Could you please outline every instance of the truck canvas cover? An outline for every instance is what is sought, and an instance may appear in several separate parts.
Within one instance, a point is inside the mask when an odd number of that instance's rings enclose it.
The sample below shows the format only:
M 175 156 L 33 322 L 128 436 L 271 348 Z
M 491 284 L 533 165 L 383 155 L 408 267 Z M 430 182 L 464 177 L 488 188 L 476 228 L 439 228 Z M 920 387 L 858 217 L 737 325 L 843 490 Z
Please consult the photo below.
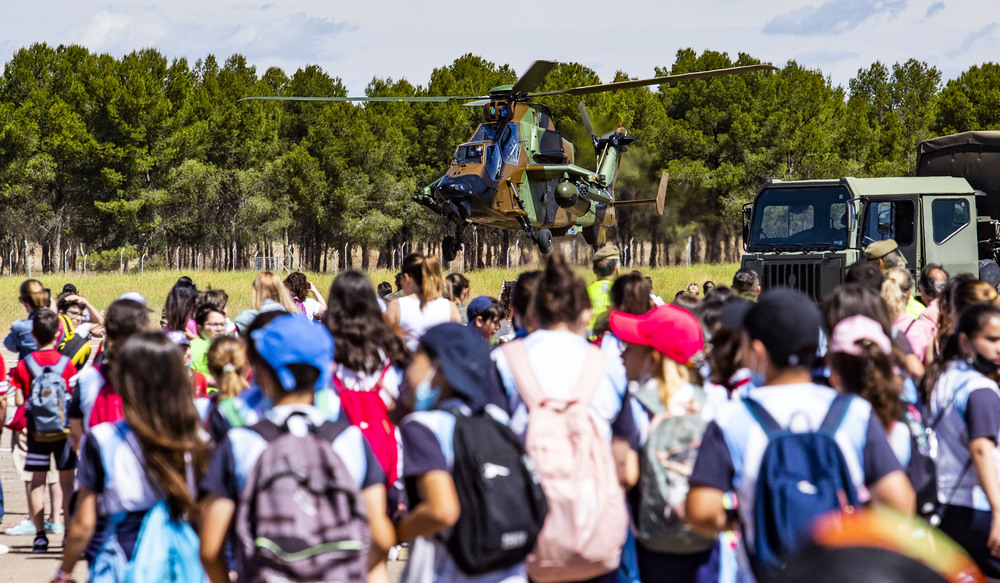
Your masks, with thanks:
M 986 197 L 977 197 L 976 204 L 978 213 L 1000 220 L 1000 131 L 971 131 L 927 140 L 919 144 L 916 168 L 916 177 L 939 176 L 964 177 L 974 189 L 984 192 Z

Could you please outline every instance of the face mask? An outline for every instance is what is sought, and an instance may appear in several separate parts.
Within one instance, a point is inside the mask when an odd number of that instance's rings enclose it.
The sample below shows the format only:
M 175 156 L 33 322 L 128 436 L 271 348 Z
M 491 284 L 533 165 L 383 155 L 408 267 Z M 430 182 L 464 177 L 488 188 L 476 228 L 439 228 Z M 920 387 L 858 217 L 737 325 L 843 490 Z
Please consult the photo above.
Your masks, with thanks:
M 433 386 L 431 381 L 436 375 L 436 368 L 432 368 L 427 375 L 414 389 L 415 402 L 414 411 L 426 411 L 431 409 L 436 403 L 440 395 L 441 389 Z
M 762 387 L 766 386 L 766 381 L 765 377 L 763 373 L 759 371 L 753 370 L 751 374 L 751 383 L 756 387 Z
M 996 363 L 984 357 L 977 352 L 969 364 L 977 371 L 987 376 L 993 377 L 997 376 L 999 367 Z

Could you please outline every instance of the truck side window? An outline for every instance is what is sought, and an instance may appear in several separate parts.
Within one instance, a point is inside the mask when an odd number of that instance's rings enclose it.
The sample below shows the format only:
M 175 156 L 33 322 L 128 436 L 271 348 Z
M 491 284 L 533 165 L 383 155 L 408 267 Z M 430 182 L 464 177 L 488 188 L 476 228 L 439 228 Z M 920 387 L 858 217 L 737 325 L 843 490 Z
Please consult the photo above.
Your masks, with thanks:
M 935 244 L 942 244 L 970 222 L 970 213 L 968 201 L 960 199 L 937 199 L 932 202 L 932 233 Z
M 912 200 L 894 200 L 892 201 L 881 201 L 869 203 L 866 212 L 863 237 L 863 244 L 866 245 L 875 241 L 887 239 L 894 239 L 901 248 L 913 244 L 915 227 L 914 222 L 915 207 Z

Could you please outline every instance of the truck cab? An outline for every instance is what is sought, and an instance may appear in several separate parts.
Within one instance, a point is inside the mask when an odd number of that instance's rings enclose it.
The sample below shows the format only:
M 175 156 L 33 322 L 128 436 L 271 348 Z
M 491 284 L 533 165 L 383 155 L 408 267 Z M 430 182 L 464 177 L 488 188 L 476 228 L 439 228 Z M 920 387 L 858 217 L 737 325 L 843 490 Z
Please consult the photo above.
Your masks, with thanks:
M 863 258 L 863 249 L 875 240 L 894 239 L 915 278 L 926 263 L 940 263 L 951 273 L 979 273 L 979 244 L 977 235 L 976 192 L 964 178 L 932 176 L 897 178 L 843 178 L 832 180 L 787 181 L 769 180 L 760 189 L 752 202 L 743 208 L 743 234 L 744 254 L 740 266 L 756 270 L 764 290 L 781 286 L 799 289 L 818 302 L 843 282 L 846 269 Z

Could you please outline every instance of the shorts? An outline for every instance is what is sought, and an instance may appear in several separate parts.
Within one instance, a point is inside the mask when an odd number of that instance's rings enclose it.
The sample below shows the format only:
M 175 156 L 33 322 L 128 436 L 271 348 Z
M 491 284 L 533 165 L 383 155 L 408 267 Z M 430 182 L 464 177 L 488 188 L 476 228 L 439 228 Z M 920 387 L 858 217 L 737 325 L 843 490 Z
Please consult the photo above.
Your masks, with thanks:
M 54 456 L 56 469 L 60 471 L 71 471 L 76 469 L 78 464 L 77 455 L 68 438 L 53 442 L 38 442 L 33 439 L 33 434 L 29 432 L 27 440 L 27 454 L 24 468 L 26 472 L 48 472 L 50 468 L 50 459 Z
M 11 432 L 11 452 L 13 464 L 22 482 L 32 482 L 32 472 L 24 470 L 27 454 L 27 433 L 23 431 L 18 432 Z M 51 485 L 59 483 L 58 471 L 53 467 L 46 474 L 46 484 Z

